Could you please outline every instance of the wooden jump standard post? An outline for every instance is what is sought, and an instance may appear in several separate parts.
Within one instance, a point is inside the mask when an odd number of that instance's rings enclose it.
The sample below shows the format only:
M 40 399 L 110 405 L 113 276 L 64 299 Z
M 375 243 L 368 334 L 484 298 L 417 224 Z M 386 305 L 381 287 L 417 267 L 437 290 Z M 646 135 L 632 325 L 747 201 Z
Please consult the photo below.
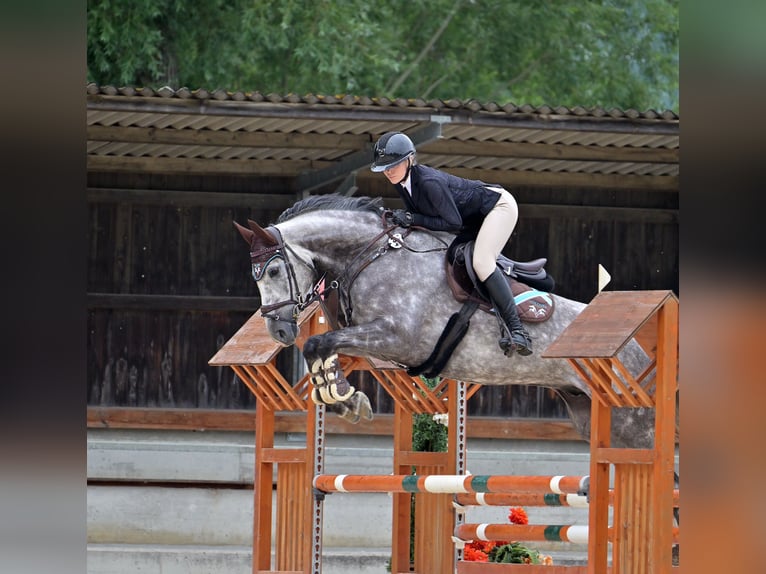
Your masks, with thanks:
M 607 573 L 608 543 L 612 544 L 612 574 L 664 574 L 672 571 L 674 484 L 674 461 L 677 423 L 676 400 L 678 369 L 678 301 L 671 291 L 637 291 L 633 292 L 601 292 L 546 350 L 543 357 L 568 359 L 577 373 L 592 390 L 590 454 L 590 492 L 588 554 L 588 574 Z M 655 436 L 653 448 L 611 448 L 611 421 L 612 409 L 639 407 L 655 409 Z M 651 362 L 644 372 L 633 378 L 617 355 L 631 340 L 635 340 L 649 355 Z M 612 527 L 608 522 L 611 468 L 614 472 L 614 501 Z
M 314 499 L 309 484 L 320 465 L 322 453 L 314 448 L 317 438 L 324 435 L 325 413 L 323 408 L 315 408 L 309 398 L 310 384 L 306 375 L 293 387 L 276 369 L 276 357 L 282 347 L 272 340 L 261 317 L 255 313 L 208 363 L 215 366 L 230 366 L 256 398 L 253 539 L 252 569 L 254 574 L 263 574 L 274 572 L 300 574 L 308 572 L 312 551 L 313 517 L 322 508 Z M 302 448 L 276 448 L 274 441 L 276 411 L 306 411 L 306 445 Z M 311 332 L 321 332 L 324 327 L 315 313 L 318 304 L 299 318 L 303 340 Z M 273 476 L 275 465 L 277 470 L 275 569 L 271 568 L 273 502 Z
M 214 366 L 229 366 L 256 397 L 255 466 L 253 534 L 253 574 L 320 574 L 322 546 L 322 494 L 312 488 L 313 477 L 323 474 L 325 436 L 325 408 L 314 404 L 309 398 L 310 388 L 309 375 L 305 376 L 293 386 L 286 381 L 276 368 L 276 357 L 282 347 L 271 339 L 259 314 L 254 314 L 208 363 Z M 444 379 L 432 390 L 418 377 L 411 377 L 387 363 L 350 357 L 340 357 L 345 374 L 355 370 L 367 370 L 395 401 L 394 424 L 393 473 L 400 474 L 451 474 L 465 473 L 466 401 L 479 389 L 479 385 Z M 416 499 L 414 557 L 415 572 L 423 574 L 453 574 L 456 554 L 451 538 L 454 526 L 454 513 L 450 494 L 432 495 L 414 494 Z M 391 574 L 411 573 L 410 544 L 411 492 L 393 493 Z M 448 452 L 412 452 L 413 415 L 418 414 L 448 414 Z M 306 412 L 306 442 L 303 448 L 276 448 L 274 443 L 276 411 Z M 302 331 L 296 345 L 301 348 L 309 336 L 325 332 L 328 328 L 317 303 L 304 311 L 298 321 Z M 276 492 L 275 565 L 271 568 L 273 502 L 272 487 L 275 464 L 277 473 Z
M 673 526 L 673 508 L 679 497 L 674 489 L 674 461 L 677 419 L 676 400 L 678 369 L 678 299 L 669 291 L 601 292 L 544 353 L 543 357 L 568 359 L 577 373 L 592 390 L 590 454 L 591 458 L 587 567 L 569 566 L 541 566 L 463 562 L 457 564 L 457 574 L 503 574 L 516 571 L 528 574 L 665 574 L 679 569 L 672 566 L 672 545 L 677 542 L 678 528 Z M 654 408 L 655 441 L 652 448 L 612 448 L 611 443 L 611 422 L 612 408 Z M 461 524 L 455 529 L 462 540 L 481 539 L 561 539 L 561 532 L 552 538 L 551 526 L 533 526 L 531 531 L 522 533 L 512 525 L 483 525 Z M 650 357 L 650 364 L 635 378 L 619 360 L 618 353 L 632 340 L 638 343 Z M 608 523 L 610 499 L 613 503 L 612 525 Z M 612 566 L 608 565 L 608 546 L 612 544 Z M 614 488 L 610 489 L 610 472 L 614 469 Z M 505 495 L 487 493 L 480 496 L 500 497 Z M 575 533 L 582 540 L 584 532 Z

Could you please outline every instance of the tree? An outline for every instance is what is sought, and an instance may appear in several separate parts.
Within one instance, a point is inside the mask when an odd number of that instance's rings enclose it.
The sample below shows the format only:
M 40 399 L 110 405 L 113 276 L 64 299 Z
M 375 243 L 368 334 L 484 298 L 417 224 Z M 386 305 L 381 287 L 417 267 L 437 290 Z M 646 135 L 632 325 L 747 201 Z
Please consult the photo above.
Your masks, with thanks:
M 235 89 L 242 64 L 242 43 L 245 39 L 240 31 L 240 19 L 247 3 L 240 0 L 206 0 L 202 2 L 186 2 L 182 0 L 89 0 L 87 6 L 87 48 L 88 80 L 100 83 L 141 86 L 204 87 L 212 85 Z
M 678 109 L 678 0 L 601 0 L 533 2 L 518 0 L 413 0 L 405 4 L 356 0 L 330 2 L 210 0 L 196 4 L 179 0 L 88 0 L 88 79 L 103 84 L 145 85 L 286 93 L 345 94 L 413 98 L 468 99 L 538 105 L 574 105 L 646 109 Z

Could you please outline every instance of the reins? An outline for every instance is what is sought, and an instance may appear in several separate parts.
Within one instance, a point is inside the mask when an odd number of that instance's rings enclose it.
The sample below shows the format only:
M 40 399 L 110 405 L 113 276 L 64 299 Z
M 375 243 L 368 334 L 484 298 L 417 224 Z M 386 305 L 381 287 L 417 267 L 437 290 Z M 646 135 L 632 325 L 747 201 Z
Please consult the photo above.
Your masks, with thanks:
M 435 239 L 444 246 L 430 249 L 418 250 L 412 248 L 402 241 L 402 247 L 413 253 L 427 253 L 446 250 L 448 248 L 448 244 L 431 230 L 427 228 L 413 225 L 409 227 L 405 228 L 405 232 L 403 236 L 400 234 L 395 234 L 391 235 L 389 232 L 396 228 L 396 225 L 392 225 L 386 228 L 385 233 L 389 233 L 389 237 L 393 237 L 403 240 L 403 238 L 409 235 L 412 230 L 418 230 L 426 233 Z M 386 209 L 382 211 L 381 215 L 384 227 L 387 225 L 387 219 L 394 211 Z
M 412 226 L 405 228 L 403 233 L 392 233 L 400 226 L 389 224 L 387 220 L 392 210 L 381 210 L 381 219 L 384 229 L 369 241 L 365 247 L 347 264 L 342 274 L 330 284 L 330 288 L 338 289 L 340 303 L 342 307 L 345 324 L 350 326 L 353 310 L 351 303 L 351 289 L 354 283 L 363 270 L 380 257 L 390 251 L 404 248 L 413 253 L 426 253 L 447 250 L 448 244 L 429 230 L 418 226 Z M 443 247 L 421 250 L 414 249 L 406 243 L 405 238 L 415 229 L 424 231 L 443 244 Z M 378 247 L 370 254 L 369 249 L 385 236 L 389 237 L 387 243 Z M 366 259 L 359 263 L 364 256 Z

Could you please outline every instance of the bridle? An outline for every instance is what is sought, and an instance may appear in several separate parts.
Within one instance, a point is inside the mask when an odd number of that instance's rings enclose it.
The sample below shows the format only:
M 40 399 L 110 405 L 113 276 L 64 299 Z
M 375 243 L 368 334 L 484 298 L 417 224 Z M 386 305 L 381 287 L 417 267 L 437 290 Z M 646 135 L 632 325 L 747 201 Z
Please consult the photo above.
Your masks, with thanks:
M 250 252 L 253 279 L 257 282 L 262 278 L 269 264 L 276 259 L 282 259 L 288 272 L 289 298 L 285 300 L 269 305 L 262 305 L 260 311 L 262 317 L 278 321 L 284 321 L 276 311 L 286 306 L 292 305 L 292 321 L 296 322 L 301 312 L 322 295 L 320 287 L 323 277 L 315 282 L 306 294 L 301 294 L 294 266 L 291 257 L 310 270 L 313 278 L 317 276 L 317 271 L 311 262 L 307 262 L 293 249 L 285 243 L 278 228 L 271 226 L 265 229 L 275 240 L 276 244 L 255 250 Z

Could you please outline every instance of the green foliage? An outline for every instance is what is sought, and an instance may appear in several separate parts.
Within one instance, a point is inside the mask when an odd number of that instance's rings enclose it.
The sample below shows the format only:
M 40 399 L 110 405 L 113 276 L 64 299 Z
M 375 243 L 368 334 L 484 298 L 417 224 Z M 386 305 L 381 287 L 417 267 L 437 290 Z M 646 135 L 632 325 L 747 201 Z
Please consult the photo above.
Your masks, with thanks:
M 488 561 L 498 563 L 517 563 L 542 564 L 539 551 L 531 549 L 517 542 L 512 542 L 492 548 L 488 554 Z
M 418 452 L 446 452 L 448 444 L 448 429 L 443 425 L 433 420 L 432 416 L 428 414 L 417 414 L 413 416 L 413 439 L 412 450 Z M 431 390 L 439 383 L 440 377 L 429 379 L 425 377 L 420 377 Z
M 104 84 L 131 85 L 160 87 L 166 85 L 177 88 L 182 86 L 237 89 L 242 65 L 243 48 L 245 39 L 239 31 L 241 12 L 248 3 L 240 1 L 207 0 L 203 2 L 186 2 L 182 0 L 88 0 L 87 9 L 88 36 L 87 40 L 88 80 Z
M 446 452 L 447 448 L 447 428 L 443 425 L 433 420 L 432 416 L 427 414 L 419 414 L 413 416 L 413 451 L 426 452 Z
M 102 82 L 107 79 L 118 84 L 126 83 L 141 84 L 141 78 L 156 78 L 162 75 L 162 59 L 163 31 L 160 24 L 167 3 L 153 0 L 136 0 L 131 2 L 113 1 L 89 1 L 87 5 L 87 52 L 89 80 Z
M 598 0 L 530 2 L 519 0 L 413 0 L 405 4 L 356 0 L 333 2 L 211 0 L 190 3 L 183 0 L 89 0 L 87 7 L 88 36 L 87 45 L 88 80 L 103 84 L 163 86 L 286 93 L 345 94 L 413 98 L 468 99 L 538 105 L 574 105 L 648 109 L 678 109 L 678 0 Z

